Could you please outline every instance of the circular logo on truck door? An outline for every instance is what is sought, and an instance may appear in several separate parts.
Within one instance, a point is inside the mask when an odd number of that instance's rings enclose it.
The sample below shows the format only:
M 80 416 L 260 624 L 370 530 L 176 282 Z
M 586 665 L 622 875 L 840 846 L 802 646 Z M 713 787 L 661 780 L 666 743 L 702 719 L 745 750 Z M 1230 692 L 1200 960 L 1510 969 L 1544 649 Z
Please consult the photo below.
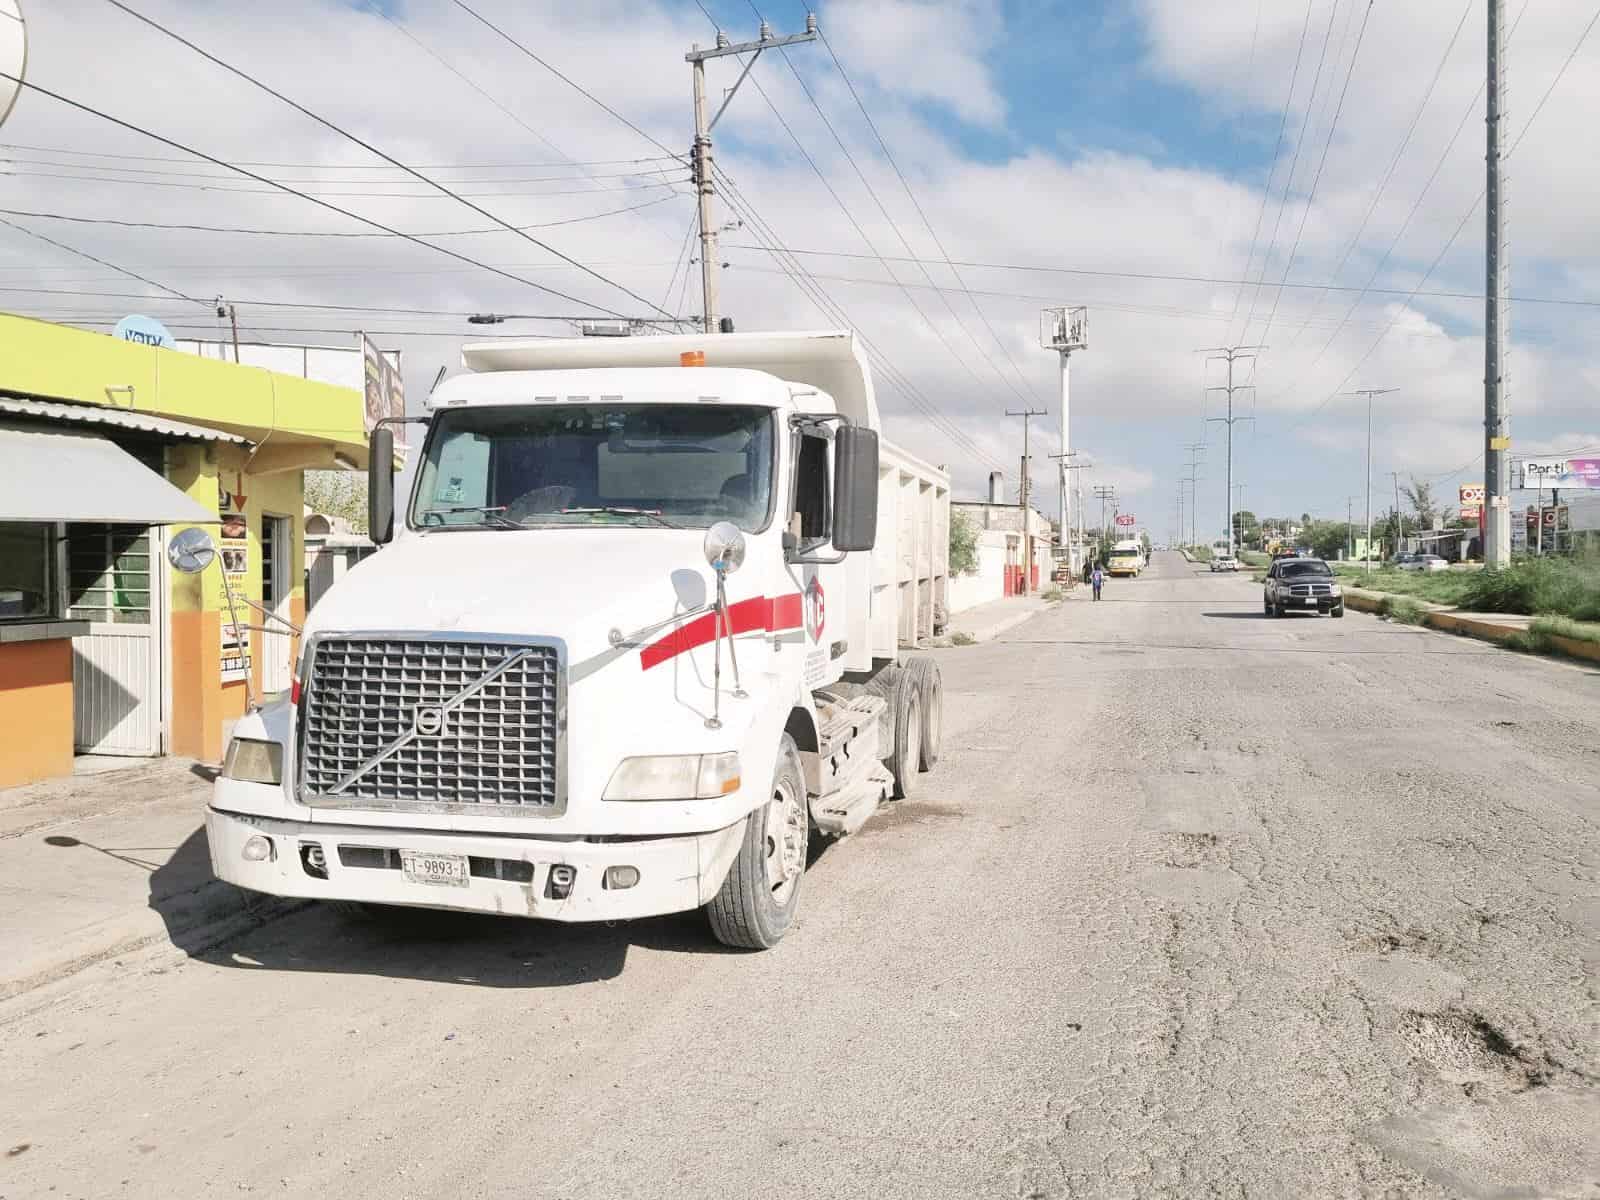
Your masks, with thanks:
M 814 576 L 804 591 L 804 620 L 807 633 L 811 641 L 820 641 L 825 625 L 825 608 L 823 588 L 818 578 Z

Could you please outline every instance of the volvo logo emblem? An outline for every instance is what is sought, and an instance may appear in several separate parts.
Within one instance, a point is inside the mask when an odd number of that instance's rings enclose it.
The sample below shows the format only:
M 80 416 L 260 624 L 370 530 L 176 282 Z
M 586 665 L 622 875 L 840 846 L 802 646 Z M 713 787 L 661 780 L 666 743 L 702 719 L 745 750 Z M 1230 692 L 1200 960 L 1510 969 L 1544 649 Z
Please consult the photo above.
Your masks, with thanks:
M 436 735 L 442 731 L 444 724 L 444 710 L 438 707 L 429 706 L 417 708 L 414 717 L 414 727 L 417 734 L 427 736 Z

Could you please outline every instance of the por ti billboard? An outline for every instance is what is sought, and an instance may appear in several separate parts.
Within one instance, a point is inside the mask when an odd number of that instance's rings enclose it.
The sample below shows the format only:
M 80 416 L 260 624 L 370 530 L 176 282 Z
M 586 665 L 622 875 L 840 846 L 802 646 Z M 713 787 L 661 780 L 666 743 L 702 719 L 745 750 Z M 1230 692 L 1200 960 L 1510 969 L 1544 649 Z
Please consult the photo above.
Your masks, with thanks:
M 1523 488 L 1528 490 L 1541 489 L 1600 489 L 1600 458 L 1570 458 L 1566 459 L 1528 459 L 1523 462 Z

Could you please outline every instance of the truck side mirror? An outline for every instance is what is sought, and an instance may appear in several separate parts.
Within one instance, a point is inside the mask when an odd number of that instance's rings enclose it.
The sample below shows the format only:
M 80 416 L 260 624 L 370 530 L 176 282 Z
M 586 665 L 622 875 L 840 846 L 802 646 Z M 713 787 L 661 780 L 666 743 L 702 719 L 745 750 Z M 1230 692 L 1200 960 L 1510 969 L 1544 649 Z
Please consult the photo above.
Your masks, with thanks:
M 392 430 L 386 426 L 375 427 L 369 437 L 368 494 L 368 520 L 369 536 L 373 542 L 380 545 L 388 543 L 393 537 L 394 489 L 393 469 L 394 439 Z
M 865 551 L 874 549 L 877 529 L 879 446 L 877 431 L 859 426 L 842 425 L 835 431 L 835 477 L 832 545 L 840 552 Z

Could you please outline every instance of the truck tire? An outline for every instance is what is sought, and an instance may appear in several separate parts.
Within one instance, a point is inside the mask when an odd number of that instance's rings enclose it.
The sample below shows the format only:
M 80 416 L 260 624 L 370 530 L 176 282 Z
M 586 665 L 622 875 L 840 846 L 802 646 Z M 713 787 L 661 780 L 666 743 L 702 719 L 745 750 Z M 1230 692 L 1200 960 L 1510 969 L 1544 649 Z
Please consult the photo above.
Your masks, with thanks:
M 747 817 L 742 844 L 717 894 L 705 908 L 715 937 L 725 945 L 745 949 L 767 949 L 777 944 L 787 931 L 798 908 L 800 888 L 806 864 L 810 822 L 801 760 L 793 739 L 785 733 L 781 740 L 769 801 Z
M 919 769 L 924 772 L 932 770 L 938 762 L 942 739 L 942 677 L 937 665 L 931 657 L 918 657 L 911 661 L 910 670 L 919 692 L 921 719 Z
M 887 698 L 894 720 L 892 751 L 884 761 L 895 781 L 894 799 L 906 799 L 914 792 L 921 759 L 922 711 L 918 675 L 915 669 L 909 665 L 895 673 L 893 686 Z

